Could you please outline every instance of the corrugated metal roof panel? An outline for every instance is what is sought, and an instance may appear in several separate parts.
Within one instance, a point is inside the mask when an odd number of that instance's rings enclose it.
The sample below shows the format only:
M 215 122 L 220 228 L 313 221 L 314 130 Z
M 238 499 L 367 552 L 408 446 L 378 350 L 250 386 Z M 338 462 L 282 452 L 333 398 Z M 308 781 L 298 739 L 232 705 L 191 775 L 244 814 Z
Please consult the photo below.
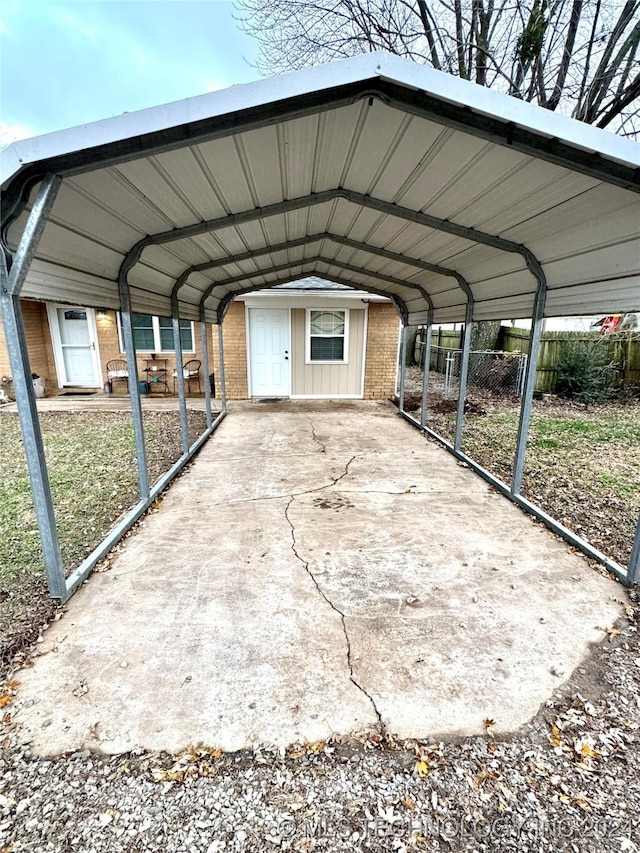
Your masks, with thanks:
M 130 265 L 126 258 L 140 240 L 146 241 L 128 273 L 137 306 L 168 313 L 168 299 L 177 280 L 187 280 L 180 293 L 181 310 L 192 317 L 204 292 L 215 283 L 206 308 L 210 318 L 223 296 L 310 274 L 392 295 L 403 301 L 410 322 L 426 316 L 431 301 L 439 321 L 464 319 L 466 279 L 475 298 L 475 318 L 511 316 L 531 307 L 538 282 L 532 271 L 536 255 L 549 280 L 549 311 L 613 310 L 607 300 L 633 303 L 640 291 L 640 221 L 637 168 L 640 159 L 632 146 L 603 132 L 396 59 L 362 57 L 345 64 L 220 93 L 22 144 L 6 154 L 13 178 L 3 187 L 9 198 L 9 242 L 14 249 L 25 226 L 28 207 L 21 211 L 20 195 L 34 182 L 40 158 L 63 176 L 63 183 L 25 286 L 23 295 L 112 306 L 118 302 L 117 273 Z M 419 262 L 448 268 L 450 275 L 421 268 Z M 192 267 L 218 261 L 217 266 L 188 274 Z M 53 285 L 47 297 L 45 269 Z

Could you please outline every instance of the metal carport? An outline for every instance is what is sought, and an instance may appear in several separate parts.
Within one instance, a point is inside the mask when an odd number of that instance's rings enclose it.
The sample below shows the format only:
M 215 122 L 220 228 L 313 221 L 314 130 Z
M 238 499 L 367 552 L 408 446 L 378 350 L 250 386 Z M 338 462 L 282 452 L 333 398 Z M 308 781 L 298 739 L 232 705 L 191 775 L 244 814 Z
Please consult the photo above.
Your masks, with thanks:
M 467 460 L 506 494 L 611 568 L 627 584 L 640 574 L 640 523 L 626 572 L 529 504 L 520 494 L 538 345 L 543 317 L 640 309 L 640 154 L 633 142 L 385 53 L 369 55 L 176 103 L 17 143 L 3 151 L 2 218 L 2 310 L 51 594 L 64 600 L 217 426 L 207 397 L 208 430 L 191 448 L 187 439 L 184 383 L 178 375 L 184 453 L 179 463 L 152 489 L 148 482 L 137 382 L 131 383 L 141 502 L 68 580 L 64 576 L 25 345 L 19 298 L 37 298 L 121 310 L 130 376 L 136 376 L 131 310 L 173 316 L 176 359 L 181 360 L 178 317 L 220 325 L 233 296 L 313 274 L 392 298 L 404 324 L 464 321 L 466 330 L 456 439 L 450 447 L 460 458 L 465 375 L 472 321 L 533 316 L 529 359 L 512 480 L 507 486 Z M 424 429 L 427 390 L 425 386 L 421 425 Z

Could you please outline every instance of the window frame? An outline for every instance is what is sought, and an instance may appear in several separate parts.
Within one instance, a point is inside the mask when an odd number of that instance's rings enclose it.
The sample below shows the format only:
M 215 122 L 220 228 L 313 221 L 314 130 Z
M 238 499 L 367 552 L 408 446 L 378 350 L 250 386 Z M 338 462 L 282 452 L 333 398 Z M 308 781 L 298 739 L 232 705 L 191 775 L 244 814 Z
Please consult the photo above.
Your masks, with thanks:
M 349 334 L 350 324 L 349 320 L 350 312 L 350 308 L 340 307 L 340 308 L 329 306 L 314 307 L 305 308 L 305 363 L 308 365 L 345 365 L 349 363 Z M 311 334 L 311 312 L 328 312 L 335 313 L 339 312 L 344 314 L 344 331 L 342 335 L 334 334 Z M 329 360 L 319 360 L 311 358 L 311 338 L 332 338 L 343 337 L 343 356 L 342 360 L 333 359 Z
M 146 314 L 152 318 L 152 328 L 154 340 L 154 347 L 151 349 L 145 348 L 136 350 L 137 353 L 142 354 L 160 353 L 175 354 L 175 348 L 163 349 L 161 345 L 162 341 L 160 330 L 160 317 L 157 315 L 150 315 Z M 186 321 L 190 323 L 191 341 L 191 348 L 182 348 L 183 354 L 195 354 L 195 325 L 193 321 Z M 116 312 L 117 320 L 117 326 L 120 352 L 125 353 L 122 329 L 121 312 Z M 135 312 L 133 313 L 144 314 L 144 312 Z

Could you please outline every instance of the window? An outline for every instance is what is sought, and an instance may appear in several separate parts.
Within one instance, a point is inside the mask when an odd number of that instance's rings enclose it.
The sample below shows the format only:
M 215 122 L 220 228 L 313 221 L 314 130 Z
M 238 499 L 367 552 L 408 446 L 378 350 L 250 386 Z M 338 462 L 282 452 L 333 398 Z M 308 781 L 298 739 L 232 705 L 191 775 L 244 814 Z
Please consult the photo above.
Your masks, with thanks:
M 171 318 L 160 317 L 153 319 L 158 319 L 160 339 L 160 351 L 174 351 L 173 327 Z M 180 320 L 180 336 L 181 346 L 183 351 L 194 351 L 193 344 L 192 324 L 190 321 Z
M 307 324 L 308 332 L 307 363 L 347 363 L 348 310 L 325 310 L 307 309 Z
M 172 318 L 154 316 L 132 312 L 131 316 L 133 328 L 134 344 L 137 352 L 174 352 Z M 180 320 L 180 333 L 183 352 L 194 352 L 193 322 L 186 320 Z M 120 314 L 118 314 L 118 328 L 121 351 L 124 351 Z

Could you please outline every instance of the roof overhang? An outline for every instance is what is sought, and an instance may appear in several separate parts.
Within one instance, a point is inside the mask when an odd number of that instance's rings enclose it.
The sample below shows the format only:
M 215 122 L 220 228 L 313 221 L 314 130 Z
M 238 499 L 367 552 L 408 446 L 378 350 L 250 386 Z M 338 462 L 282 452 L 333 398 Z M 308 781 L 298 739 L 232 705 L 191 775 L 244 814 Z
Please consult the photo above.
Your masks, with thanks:
M 38 189 L 48 174 L 63 179 L 22 289 L 22 296 L 118 309 L 123 285 L 130 287 L 132 310 L 168 315 L 176 299 L 182 317 L 220 322 L 235 295 L 314 275 L 393 299 L 405 323 L 462 321 L 470 303 L 475 320 L 531 316 L 535 299 L 546 293 L 546 316 L 640 310 L 640 145 L 481 87 L 386 54 L 371 54 L 13 144 L 3 152 L 3 239 L 10 258 L 22 238 Z

